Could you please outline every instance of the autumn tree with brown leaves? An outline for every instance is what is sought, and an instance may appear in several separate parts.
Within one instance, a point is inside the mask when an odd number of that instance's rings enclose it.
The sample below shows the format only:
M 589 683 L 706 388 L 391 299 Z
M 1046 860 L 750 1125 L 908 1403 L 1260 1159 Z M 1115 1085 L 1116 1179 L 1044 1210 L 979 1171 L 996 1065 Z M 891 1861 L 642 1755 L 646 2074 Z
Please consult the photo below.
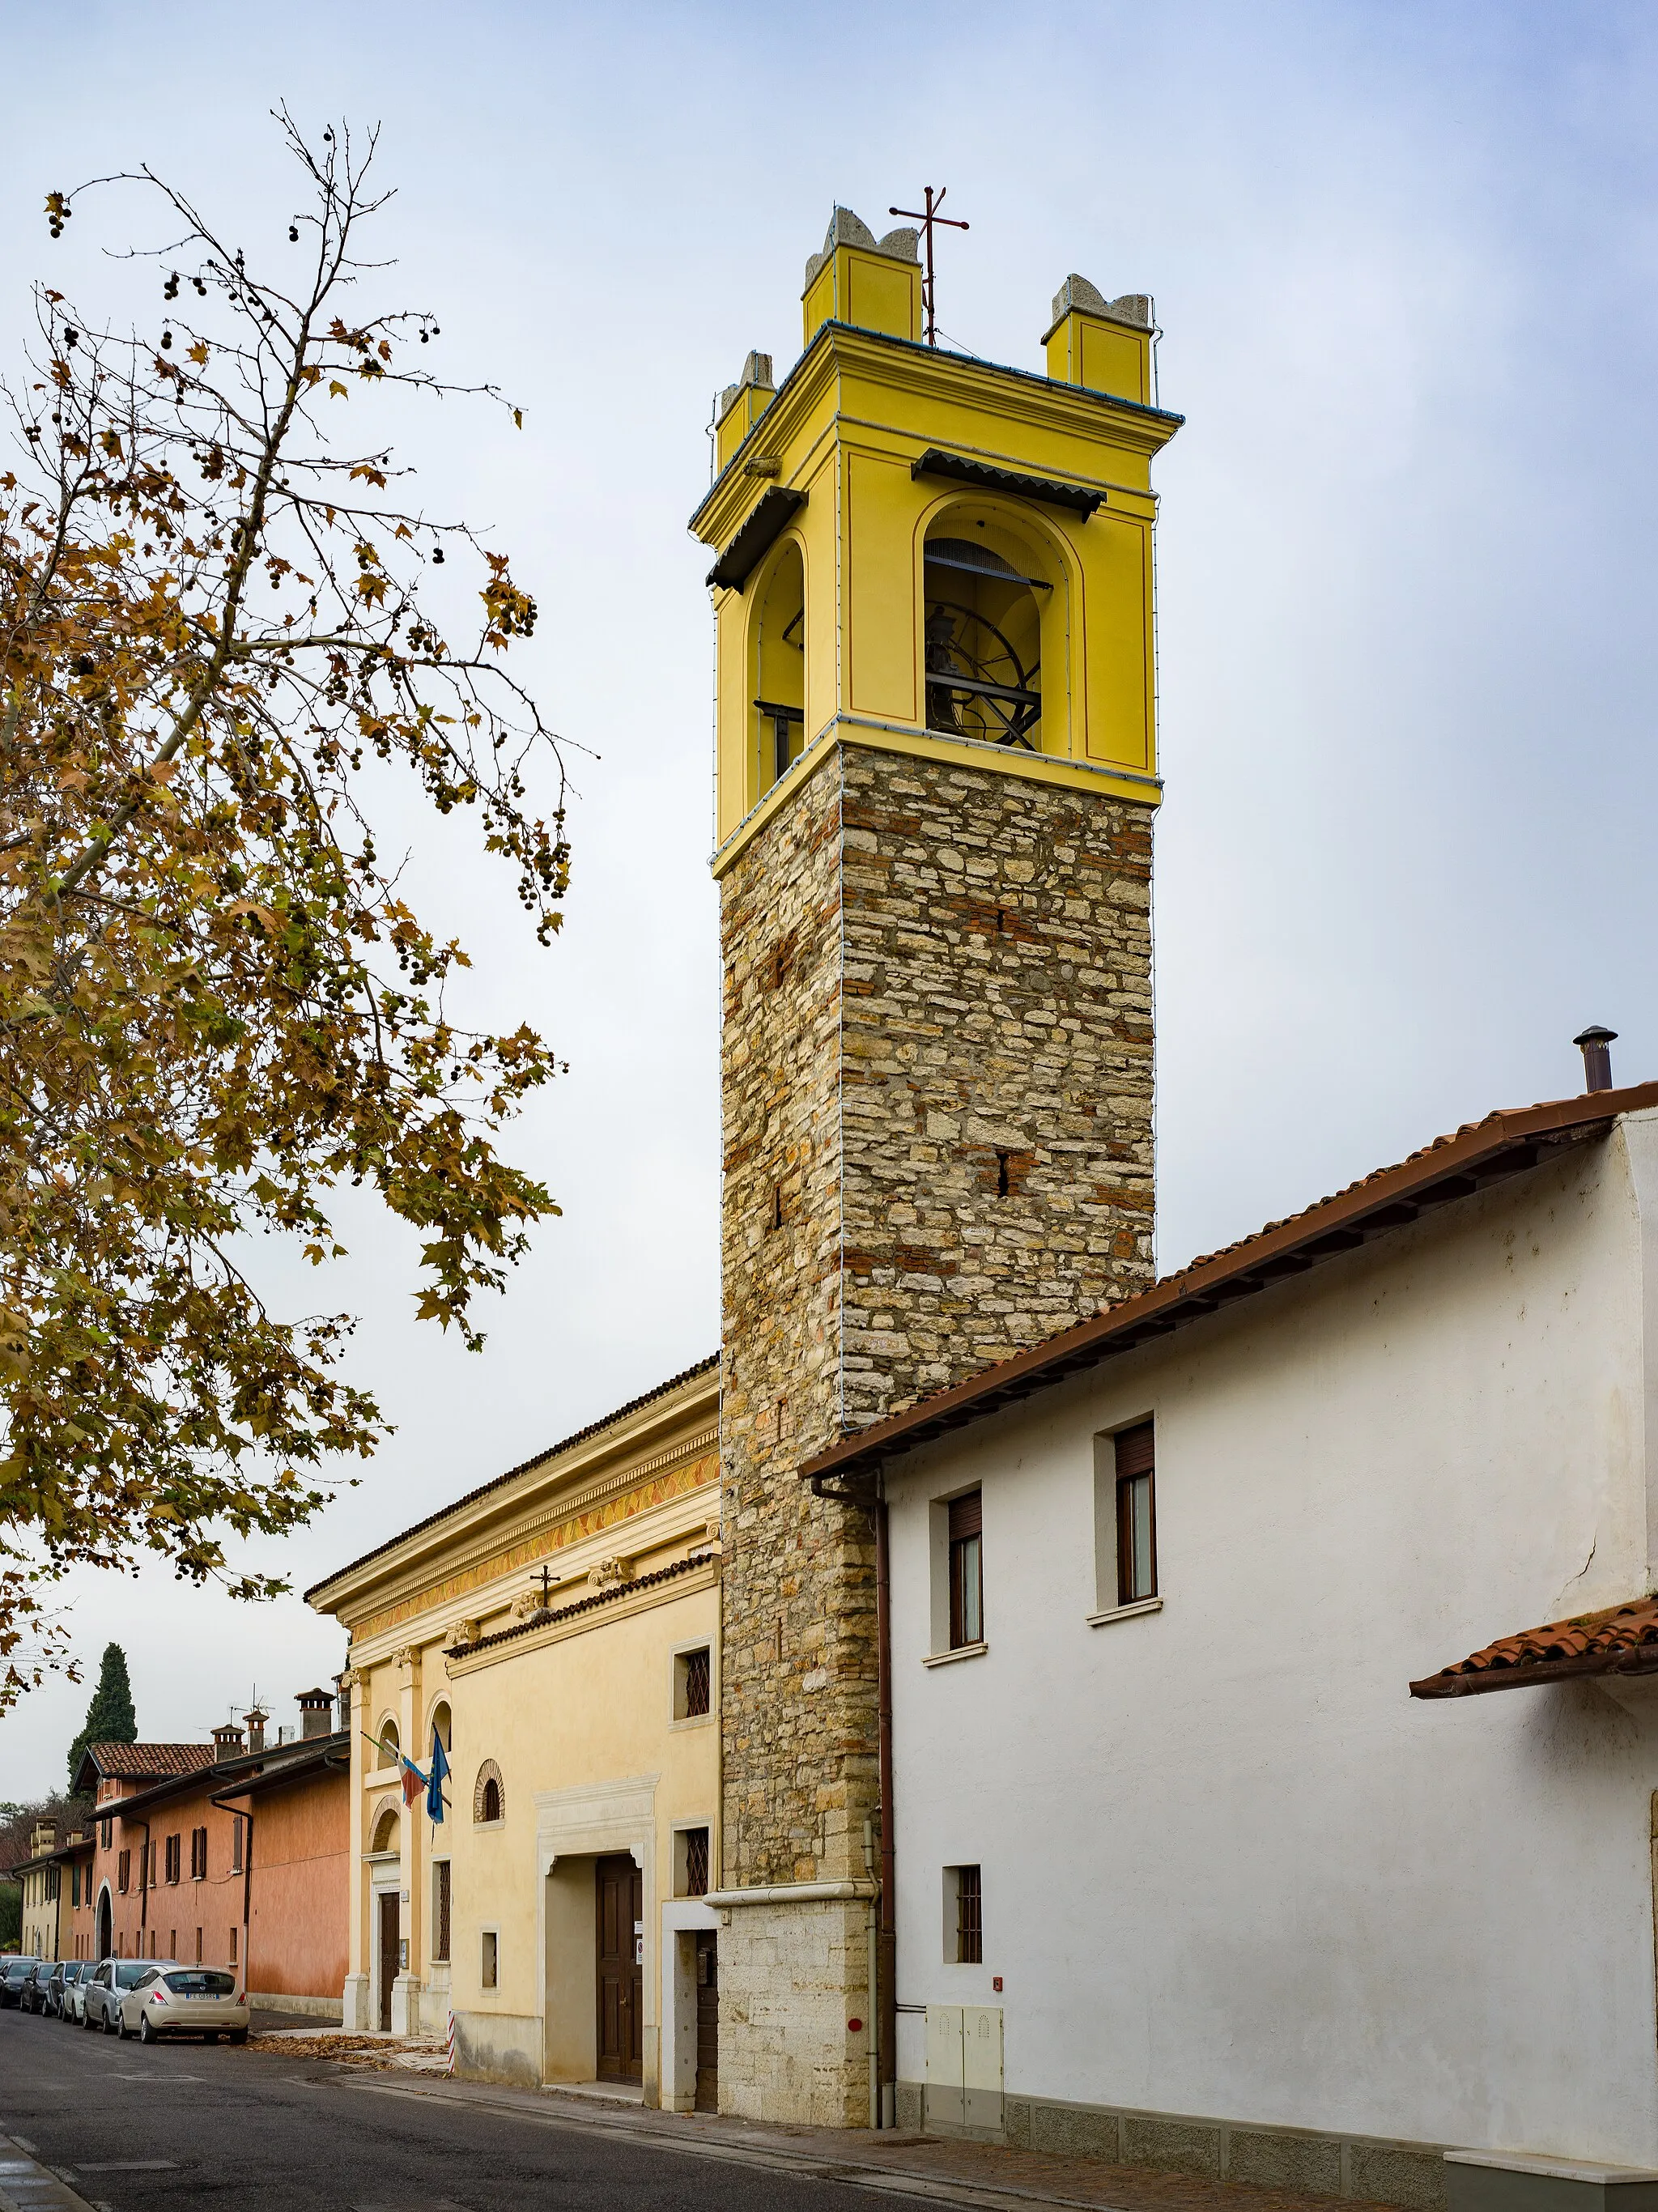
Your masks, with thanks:
M 252 1232 L 291 1237 L 315 1264 L 343 1253 L 328 1209 L 340 1183 L 367 1185 L 422 1237 L 419 1310 L 477 1344 L 474 1294 L 500 1286 L 550 1195 L 494 1148 L 498 1129 L 556 1065 L 536 1034 L 465 1031 L 446 1012 L 446 989 L 466 954 L 421 922 L 380 857 L 374 813 L 392 763 L 440 814 L 471 807 L 544 942 L 557 925 L 568 871 L 557 744 L 502 661 L 537 615 L 507 563 L 464 524 L 426 516 L 383 441 L 387 401 L 458 392 L 431 372 L 434 319 L 377 305 L 387 266 L 367 258 L 362 234 L 390 196 L 370 183 L 375 146 L 328 130 L 313 146 L 281 114 L 305 198 L 258 267 L 181 191 L 146 170 L 47 198 L 52 234 L 118 186 L 149 195 L 170 240 L 155 253 L 155 328 L 120 336 L 43 285 L 27 380 L 1 388 L 18 448 L 0 493 L 0 1711 L 54 1656 L 48 1585 L 76 1564 L 121 1566 L 147 1551 L 251 1597 L 285 1587 L 231 1563 L 227 1539 L 290 1532 L 325 1501 L 330 1462 L 370 1453 L 386 1431 L 377 1406 L 339 1372 L 349 1316 L 283 1319 L 268 1310 L 246 1267 Z M 452 641 L 431 604 L 436 581 L 468 631 Z

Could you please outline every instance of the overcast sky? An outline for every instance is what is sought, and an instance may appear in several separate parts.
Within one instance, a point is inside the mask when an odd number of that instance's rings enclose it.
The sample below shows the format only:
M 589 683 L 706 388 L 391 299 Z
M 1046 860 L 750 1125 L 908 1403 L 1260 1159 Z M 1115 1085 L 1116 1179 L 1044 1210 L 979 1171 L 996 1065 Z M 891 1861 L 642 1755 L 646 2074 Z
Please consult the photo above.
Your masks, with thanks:
M 1067 272 L 1157 297 L 1162 398 L 1189 421 L 1157 465 L 1163 810 L 1157 835 L 1160 1263 L 1174 1267 L 1485 1111 L 1580 1088 L 1575 1030 L 1609 1022 L 1620 1079 L 1658 1073 L 1653 855 L 1657 15 L 1649 5 L 1407 4 L 800 4 L 772 12 L 688 6 L 97 6 L 47 12 L 0 0 L 9 112 L 0 154 L 0 362 L 16 363 L 31 277 L 45 273 L 89 307 L 119 281 L 96 251 L 136 234 L 137 209 L 87 208 L 54 247 L 38 214 L 45 191 L 147 160 L 190 188 L 254 254 L 279 252 L 295 195 L 265 111 L 284 98 L 304 123 L 381 120 L 400 296 L 436 310 L 451 374 L 495 376 L 525 408 L 525 433 L 452 404 L 412 412 L 401 439 L 433 501 L 493 527 L 544 612 L 523 667 L 579 755 L 568 926 L 550 952 L 534 947 L 510 890 L 452 831 L 420 828 L 410 880 L 471 945 L 477 1018 L 534 1023 L 571 1064 L 510 1139 L 561 1200 L 471 1358 L 410 1318 L 411 1242 L 365 1212 L 325 1297 L 362 1316 L 352 1371 L 378 1393 L 399 1434 L 282 1560 L 297 1589 L 715 1347 L 718 1324 L 715 895 L 709 878 L 711 636 L 701 551 L 683 526 L 707 480 L 709 398 L 758 346 L 784 371 L 799 350 L 801 271 L 838 199 L 880 228 L 931 181 L 973 228 L 942 247 L 939 319 L 952 342 L 995 360 L 1038 368 L 1049 300 Z M 144 1735 L 195 1739 L 258 1690 L 290 1725 L 293 1694 L 343 1663 L 343 1637 L 294 1598 L 253 1612 L 151 1573 L 73 1586 L 73 1634 L 91 1670 L 109 1637 L 126 1645 Z M 0 1725 L 0 1798 L 55 1783 L 88 1689 L 54 1686 Z

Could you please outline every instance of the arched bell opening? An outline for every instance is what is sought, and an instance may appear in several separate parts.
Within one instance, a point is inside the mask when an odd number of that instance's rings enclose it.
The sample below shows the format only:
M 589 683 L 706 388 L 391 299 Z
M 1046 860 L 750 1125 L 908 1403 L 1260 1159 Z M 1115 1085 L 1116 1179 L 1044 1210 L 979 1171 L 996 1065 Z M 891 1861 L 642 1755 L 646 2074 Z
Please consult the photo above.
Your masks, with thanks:
M 1064 750 L 1064 713 L 1043 712 L 1044 641 L 1051 641 L 1058 698 L 1063 701 L 1063 588 L 1054 585 L 1059 565 L 991 510 L 958 507 L 949 508 L 928 530 L 923 549 L 926 726 L 938 732 L 1030 752 Z
M 805 747 L 805 655 L 804 562 L 799 541 L 789 538 L 756 585 L 750 647 L 751 788 L 756 801 L 779 781 Z

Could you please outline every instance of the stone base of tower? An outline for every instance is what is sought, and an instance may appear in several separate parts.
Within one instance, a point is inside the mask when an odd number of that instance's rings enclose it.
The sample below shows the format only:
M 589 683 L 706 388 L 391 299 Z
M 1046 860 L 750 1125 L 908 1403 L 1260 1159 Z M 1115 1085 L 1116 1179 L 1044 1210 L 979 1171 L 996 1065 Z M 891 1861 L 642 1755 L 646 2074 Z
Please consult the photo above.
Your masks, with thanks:
M 723 1909 L 719 1939 L 719 2104 L 720 2113 L 756 2121 L 824 2126 L 866 2126 L 870 2113 L 870 2060 L 873 2006 L 867 1977 L 872 1902 L 867 1897 L 824 1898 L 809 1883 L 798 1900 L 780 1901 L 787 1893 L 767 1892 L 768 1902 L 734 1903 L 744 1893 L 717 1893 L 708 1902 Z

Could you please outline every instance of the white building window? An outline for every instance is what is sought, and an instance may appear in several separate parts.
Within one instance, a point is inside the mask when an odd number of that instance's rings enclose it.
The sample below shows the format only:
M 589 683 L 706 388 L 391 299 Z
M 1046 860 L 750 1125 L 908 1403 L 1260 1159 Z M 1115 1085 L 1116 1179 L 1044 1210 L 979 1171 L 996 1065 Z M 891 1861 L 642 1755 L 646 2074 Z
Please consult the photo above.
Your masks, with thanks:
M 1096 1620 L 1130 1607 L 1151 1607 L 1158 1599 L 1155 1477 L 1155 1424 L 1147 1419 L 1117 1432 L 1095 1437 Z

